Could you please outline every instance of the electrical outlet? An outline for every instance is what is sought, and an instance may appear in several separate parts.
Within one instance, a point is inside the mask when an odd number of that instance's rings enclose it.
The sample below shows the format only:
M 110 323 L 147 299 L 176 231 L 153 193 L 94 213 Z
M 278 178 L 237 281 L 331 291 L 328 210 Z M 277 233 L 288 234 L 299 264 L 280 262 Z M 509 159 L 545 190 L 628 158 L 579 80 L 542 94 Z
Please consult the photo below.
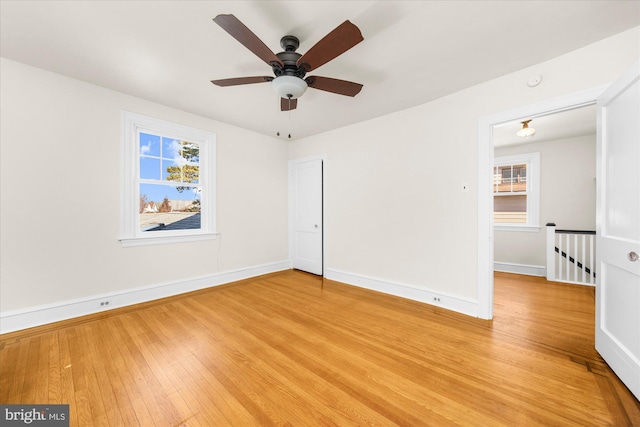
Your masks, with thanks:
M 112 300 L 110 299 L 106 299 L 104 300 L 100 300 L 98 303 L 99 308 L 107 308 L 111 306 L 112 302 Z

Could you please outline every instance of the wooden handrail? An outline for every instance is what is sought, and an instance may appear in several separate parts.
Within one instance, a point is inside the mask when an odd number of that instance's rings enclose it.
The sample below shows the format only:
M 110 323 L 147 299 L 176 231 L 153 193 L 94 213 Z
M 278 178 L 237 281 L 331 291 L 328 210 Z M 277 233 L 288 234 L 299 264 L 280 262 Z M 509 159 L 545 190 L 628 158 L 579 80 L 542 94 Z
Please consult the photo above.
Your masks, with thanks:
M 576 234 L 595 235 L 597 231 L 585 230 L 560 230 L 556 229 L 555 232 L 557 234 Z
M 556 229 L 555 232 L 557 234 L 580 234 L 595 235 L 597 231 L 587 230 L 572 230 L 560 229 Z M 549 227 L 554 227 L 557 225 L 554 223 L 547 223 L 546 226 Z

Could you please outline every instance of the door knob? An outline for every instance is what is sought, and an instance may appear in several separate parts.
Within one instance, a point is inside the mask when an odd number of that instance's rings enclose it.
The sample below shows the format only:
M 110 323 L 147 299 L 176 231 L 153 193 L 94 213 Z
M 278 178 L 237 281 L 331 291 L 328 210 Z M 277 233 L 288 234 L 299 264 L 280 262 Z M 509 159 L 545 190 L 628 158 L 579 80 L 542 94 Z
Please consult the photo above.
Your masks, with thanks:
M 640 257 L 636 252 L 632 251 L 628 253 L 628 259 L 633 262 L 638 261 L 640 258 Z

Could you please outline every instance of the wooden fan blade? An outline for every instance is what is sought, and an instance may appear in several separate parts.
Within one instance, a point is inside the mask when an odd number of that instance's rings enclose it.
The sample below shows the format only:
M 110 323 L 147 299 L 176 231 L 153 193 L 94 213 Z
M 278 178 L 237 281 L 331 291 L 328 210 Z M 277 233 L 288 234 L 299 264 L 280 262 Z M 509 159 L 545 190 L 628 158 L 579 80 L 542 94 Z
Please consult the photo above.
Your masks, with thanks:
M 281 111 L 289 111 L 297 108 L 297 99 L 295 99 L 281 98 Z
M 312 76 L 305 79 L 309 87 L 342 95 L 354 97 L 356 95 L 360 92 L 363 86 L 362 84 L 332 78 L 317 76 Z
M 274 62 L 283 66 L 281 60 L 249 29 L 233 15 L 229 14 L 228 15 L 220 14 L 212 20 L 257 56 L 271 66 Z
M 211 82 L 216 85 L 224 87 L 229 86 L 240 85 L 269 82 L 269 81 L 273 80 L 273 77 L 265 76 L 255 76 L 253 77 L 246 77 L 232 78 L 216 80 L 212 80 Z
M 364 40 L 363 36 L 357 26 L 347 20 L 336 28 L 317 43 L 302 56 L 297 61 L 297 66 L 302 66 L 308 71 L 315 69 L 335 58 L 350 49 L 357 44 Z

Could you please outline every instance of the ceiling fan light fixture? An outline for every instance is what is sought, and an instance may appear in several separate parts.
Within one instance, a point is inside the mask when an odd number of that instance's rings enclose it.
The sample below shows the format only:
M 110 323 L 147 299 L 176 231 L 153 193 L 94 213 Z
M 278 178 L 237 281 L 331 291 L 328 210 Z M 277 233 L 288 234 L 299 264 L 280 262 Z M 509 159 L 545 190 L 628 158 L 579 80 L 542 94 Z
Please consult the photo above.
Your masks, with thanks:
M 534 135 L 536 131 L 535 128 L 529 127 L 528 124 L 533 120 L 527 120 L 520 122 L 522 123 L 522 127 L 521 129 L 517 131 L 516 135 L 522 137 L 528 137 Z
M 284 75 L 273 79 L 271 83 L 273 90 L 282 98 L 289 99 L 296 99 L 304 94 L 308 86 L 307 82 L 299 77 Z

